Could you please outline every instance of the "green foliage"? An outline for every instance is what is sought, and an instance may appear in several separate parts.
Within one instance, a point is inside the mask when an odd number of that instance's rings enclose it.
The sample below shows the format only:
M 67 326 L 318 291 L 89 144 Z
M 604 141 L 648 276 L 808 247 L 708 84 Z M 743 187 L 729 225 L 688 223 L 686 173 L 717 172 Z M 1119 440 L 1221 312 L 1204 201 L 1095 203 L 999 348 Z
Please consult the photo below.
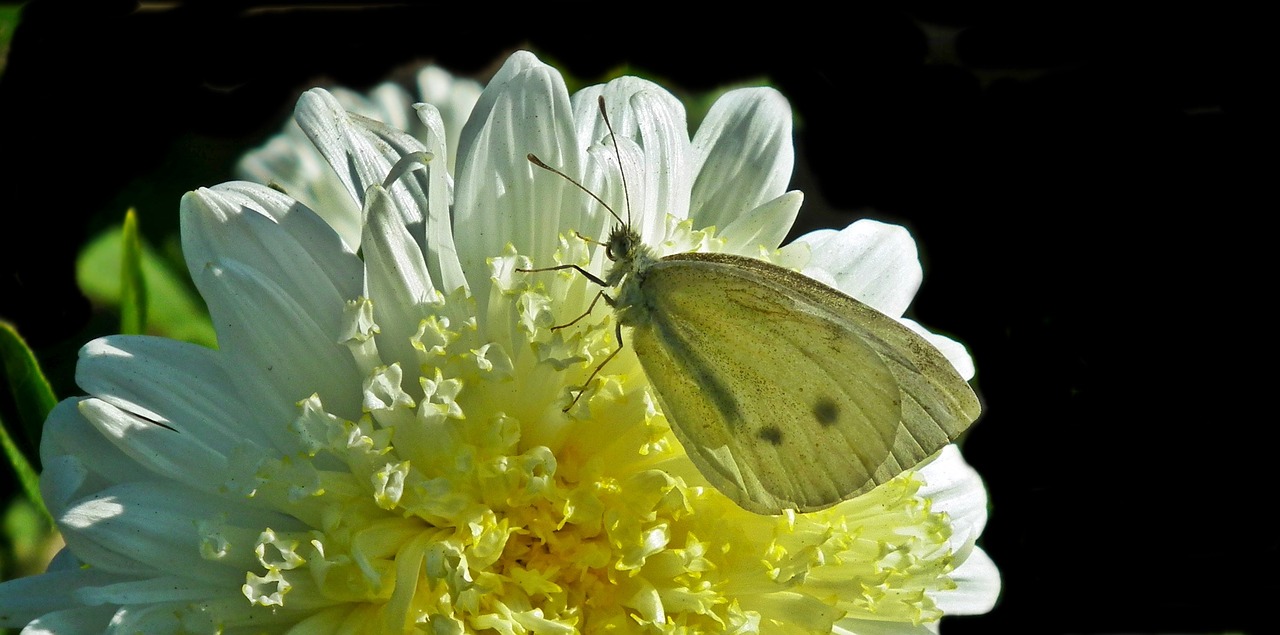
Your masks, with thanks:
M 43 510 L 38 484 L 38 457 L 36 452 L 43 422 L 56 403 L 56 398 L 34 355 L 23 339 L 9 324 L 0 322 L 0 359 L 3 363 L 3 375 L 12 395 L 20 421 L 16 422 L 0 419 L 0 443 L 21 487 L 31 502 Z
M 5 4 L 0 4 L 0 74 L 4 71 L 11 39 L 19 21 L 21 8 L 21 5 Z
M 214 347 L 216 343 L 216 337 L 203 302 L 190 286 L 186 278 L 175 273 L 174 267 L 141 239 L 132 212 L 126 216 L 125 225 L 104 232 L 90 241 L 83 250 L 77 262 L 77 278 L 82 291 L 97 305 L 118 309 L 121 315 L 121 331 L 125 333 L 147 333 Z
M 120 296 L 121 334 L 144 334 L 147 322 L 147 289 L 142 269 L 143 249 L 139 232 L 136 212 L 131 208 L 126 214 L 122 229 L 121 284 Z

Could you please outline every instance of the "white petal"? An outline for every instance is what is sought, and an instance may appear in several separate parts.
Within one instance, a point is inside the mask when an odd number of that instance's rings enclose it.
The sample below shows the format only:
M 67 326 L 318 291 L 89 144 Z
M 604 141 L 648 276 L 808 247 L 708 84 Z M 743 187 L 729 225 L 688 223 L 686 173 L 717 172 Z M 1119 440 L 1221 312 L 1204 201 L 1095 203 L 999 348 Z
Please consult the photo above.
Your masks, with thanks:
M 399 157 L 386 143 L 369 134 L 367 130 L 353 124 L 353 118 L 330 92 L 315 87 L 300 96 L 295 115 L 297 122 L 307 136 L 332 167 L 353 200 L 362 203 L 364 194 L 369 186 L 382 182 Z
M 1002 585 L 1000 574 L 995 564 L 985 552 L 980 549 L 974 549 L 963 562 L 949 575 L 957 585 L 956 589 L 940 593 L 934 595 L 935 602 L 946 614 L 961 615 L 972 615 L 985 614 L 993 609 L 999 597 Z
M 972 380 L 976 373 L 976 367 L 967 347 L 963 344 L 946 336 L 931 332 L 915 321 L 901 317 L 901 322 L 924 337 L 940 351 L 965 380 Z
M 181 203 L 183 248 L 193 278 L 209 262 L 216 258 L 234 260 L 268 274 L 281 286 L 303 301 L 303 307 L 318 317 L 326 316 L 331 323 L 341 311 L 334 308 L 360 295 L 362 287 L 362 266 L 358 258 L 322 220 L 291 199 L 265 187 L 247 183 L 233 183 L 186 193 Z
M 418 91 L 423 101 L 432 105 L 438 110 L 443 123 L 443 128 L 448 155 L 447 166 L 451 174 L 455 170 L 459 140 L 462 129 L 476 104 L 483 89 L 479 83 L 472 80 L 456 78 L 442 69 L 432 66 L 427 66 L 418 73 L 417 79 Z
M 0 585 L 0 628 L 19 628 L 42 615 L 72 607 L 80 604 L 67 590 L 79 588 L 85 585 L 102 584 L 121 579 L 116 575 L 91 569 L 66 570 L 9 580 Z M 61 632 L 88 632 L 78 630 Z M 102 621 L 97 626 L 100 630 Z
M 42 442 L 42 470 L 39 485 L 42 500 L 52 516 L 57 517 L 77 498 L 83 494 L 84 486 L 90 475 L 84 464 L 73 454 L 65 453 L 68 448 L 59 448 L 47 452 L 43 449 L 54 444 Z M 44 436 L 48 437 L 50 432 L 46 429 Z M 59 555 L 70 552 L 64 549 Z
M 298 633 L 289 628 L 316 612 L 319 607 L 309 607 L 305 611 L 282 609 L 272 610 L 250 604 L 237 590 L 235 595 L 222 597 L 206 595 L 203 602 L 176 602 L 122 606 L 112 618 L 108 635 L 133 635 L 139 633 L 225 633 L 229 635 L 247 635 L 253 633 Z M 292 604 L 298 604 L 297 596 L 291 596 Z M 305 631 L 310 632 L 333 632 L 329 631 Z
M 447 152 L 445 145 L 446 126 L 439 111 L 429 104 L 418 104 L 417 114 L 424 127 L 422 138 L 428 151 L 435 157 L 426 167 L 428 181 L 425 185 L 427 205 L 424 233 L 425 250 L 427 266 L 437 289 L 447 293 L 466 285 L 466 280 L 461 268 L 455 244 L 450 210 L 453 200 L 453 183 L 445 163 L 439 158 Z
M 414 121 L 411 115 L 411 105 L 414 100 L 404 88 L 393 82 L 383 82 L 369 91 L 369 100 L 375 108 L 370 112 L 361 112 L 362 115 L 383 123 L 400 130 L 408 131 L 412 129 Z
M 135 416 L 99 399 L 87 399 L 80 402 L 80 410 L 87 420 L 93 423 L 105 440 L 113 444 L 124 454 L 137 462 L 137 478 L 144 478 L 144 470 L 157 478 L 178 481 L 196 489 L 212 493 L 220 486 L 219 480 L 209 476 L 226 473 L 228 468 L 226 456 L 205 444 L 197 434 L 176 432 Z
M 460 132 L 457 147 L 457 165 L 463 165 L 476 146 L 477 140 L 486 124 L 503 85 L 519 75 L 529 70 L 549 68 L 534 55 L 527 51 L 517 51 L 507 58 L 500 69 L 490 80 L 485 89 L 481 92 L 473 106 L 470 116 Z
M 934 594 L 935 602 L 948 614 L 981 614 L 991 610 L 1000 592 L 1001 582 L 998 569 L 986 554 L 975 543 L 985 527 L 988 513 L 988 499 L 985 487 L 978 473 L 965 462 L 957 445 L 947 445 L 935 459 L 920 469 L 920 476 L 927 482 L 918 494 L 931 500 L 933 511 L 947 513 L 952 523 L 952 534 L 949 540 L 958 564 L 951 576 L 958 586 L 953 590 Z
M 688 214 L 697 220 L 697 225 L 724 227 L 742 214 L 782 195 L 790 179 L 794 164 L 791 110 L 784 96 L 771 88 L 750 88 L 730 91 L 718 99 L 699 128 L 693 140 L 695 179 Z
M 747 212 L 729 222 L 718 235 L 725 240 L 728 251 L 749 256 L 758 256 L 760 249 L 775 250 L 785 238 L 799 212 L 803 199 L 803 194 L 798 191 L 792 191 Z
M 256 183 L 269 184 L 284 189 L 288 195 L 314 210 L 353 248 L 359 246 L 361 216 L 358 204 L 347 192 L 343 184 L 298 125 L 291 119 L 282 133 L 272 138 L 261 147 L 245 155 L 236 166 L 236 176 Z
M 688 217 L 688 205 L 692 183 L 692 149 L 683 105 L 672 94 L 653 83 L 633 77 L 623 77 L 605 84 L 588 87 L 573 96 L 574 116 L 578 138 L 584 151 L 601 144 L 612 154 L 612 142 L 608 137 L 608 129 L 599 111 L 599 98 L 603 97 L 610 124 L 617 135 L 633 141 L 643 152 L 643 162 L 635 169 L 628 168 L 626 175 L 632 224 L 650 244 L 662 235 L 668 213 L 682 219 Z M 626 218 L 626 211 L 619 184 L 607 188 L 616 211 Z M 611 183 L 621 180 L 615 165 L 605 166 L 604 182 Z M 592 188 L 597 194 L 601 194 L 600 188 Z
M 71 551 L 64 546 L 54 557 L 51 561 L 47 569 L 49 572 L 79 570 L 86 569 L 84 563 L 77 558 Z
M 354 255 L 355 246 L 345 242 L 333 230 L 314 210 L 287 195 L 269 187 L 244 181 L 231 181 L 207 188 L 225 201 L 268 216 L 288 232 L 310 254 L 328 256 L 315 259 L 320 265 L 330 271 L 330 278 L 344 279 L 343 271 L 350 277 L 351 266 L 348 255 Z M 332 254 L 342 254 L 338 258 Z
M 235 261 L 217 260 L 195 274 L 195 281 L 207 303 L 218 335 L 222 358 L 239 391 L 254 410 L 258 421 L 268 422 L 266 432 L 286 450 L 292 450 L 291 441 L 294 437 L 285 431 L 285 426 L 296 414 L 295 404 L 314 393 L 319 393 L 330 411 L 353 420 L 360 415 L 359 396 L 360 376 L 348 349 L 337 342 L 345 324 L 341 320 L 344 303 L 337 302 L 318 316 L 306 308 L 312 301 L 293 297 L 262 272 Z
M 123 410 L 170 427 L 182 434 L 225 452 L 243 442 L 267 443 L 267 438 L 259 429 L 244 424 L 252 419 L 241 403 L 233 382 L 220 365 L 217 352 L 199 346 L 167 339 L 145 336 L 113 336 L 94 340 L 82 348 L 75 378 L 82 389 Z
M 666 229 L 665 212 L 644 209 L 645 201 L 650 198 L 647 193 L 650 181 L 644 178 L 634 178 L 646 174 L 646 152 L 631 138 L 619 135 L 619 145 L 599 143 L 588 147 L 583 168 L 583 186 L 609 205 L 613 215 L 591 198 L 586 210 L 569 209 L 565 223 L 583 235 L 603 241 L 619 223 L 627 224 L 640 233 L 643 243 L 655 246 L 665 238 Z M 605 249 L 597 248 L 591 266 L 597 271 L 607 270 L 610 261 L 605 256 Z M 581 220 L 571 220 L 569 216 L 576 211 Z M 622 174 L 627 175 L 625 189 Z
M 374 93 L 375 89 L 368 94 L 362 93 L 343 86 L 335 86 L 324 89 L 330 93 L 343 110 L 363 116 L 390 123 L 388 112 L 384 110 L 385 99 L 374 99 Z M 403 97 L 401 109 L 407 107 L 409 100 L 406 92 Z M 384 87 L 390 84 L 384 83 Z
M 444 251 L 452 251 L 452 243 L 440 236 L 441 228 L 448 223 L 445 207 L 448 198 L 445 160 L 428 162 L 427 170 L 400 171 L 401 176 L 388 181 L 389 176 L 401 161 L 427 155 L 427 147 L 420 141 L 402 130 L 390 127 L 376 120 L 347 113 L 332 95 L 320 89 L 314 89 L 302 95 L 298 108 L 298 123 L 339 175 L 353 198 L 363 204 L 368 187 L 379 184 L 386 188 L 392 202 L 421 251 L 427 252 L 426 237 L 431 236 L 439 241 L 436 247 Z M 441 144 L 437 152 L 443 156 L 444 150 Z M 434 211 L 426 208 L 433 203 Z M 427 227 L 429 218 L 433 227 Z
M 148 527 L 162 528 L 171 531 L 178 529 L 174 525 L 157 519 L 157 525 L 151 525 L 146 522 L 153 514 L 131 502 L 126 503 L 100 492 L 93 497 L 77 501 L 63 514 L 55 519 L 68 547 L 89 567 L 133 578 L 149 578 L 164 572 L 169 558 L 181 558 L 183 549 L 191 556 L 198 557 L 194 533 L 168 536 L 151 536 L 143 531 Z M 212 571 L 200 565 L 193 574 L 207 575 Z M 231 583 L 230 570 L 221 570 L 225 583 Z M 188 559 L 179 566 L 191 567 L 197 564 Z M 188 519 L 185 523 L 188 529 L 194 529 L 194 524 Z
M 235 588 L 201 582 L 185 576 L 158 576 L 138 580 L 128 579 L 109 583 L 89 584 L 82 583 L 76 587 L 76 593 L 81 600 L 89 605 L 108 604 L 135 604 L 165 602 L 197 602 L 222 595 L 235 594 Z
M 413 237 L 400 221 L 390 197 L 383 187 L 375 184 L 367 194 L 368 218 L 363 239 L 366 271 L 370 297 L 382 304 L 399 306 L 374 307 L 390 312 L 380 322 L 404 315 L 394 312 L 404 307 L 417 307 L 437 301 L 436 289 L 427 270 L 427 265 Z M 414 317 L 408 321 L 415 325 L 422 316 L 413 310 Z
M 456 186 L 455 218 L 456 240 L 464 271 L 472 289 L 487 287 L 490 273 L 486 260 L 500 255 L 508 243 L 537 262 L 549 260 L 558 245 L 558 228 L 565 228 L 581 217 L 586 206 L 584 194 L 566 180 L 535 167 L 525 159 L 530 152 L 575 178 L 581 179 L 580 163 L 567 91 L 559 74 L 547 66 L 533 66 L 501 81 L 490 82 L 465 130 Z M 476 295 L 480 316 L 486 314 L 487 294 Z M 515 63 L 521 56 L 512 56 L 504 70 Z M 467 134 L 474 135 L 468 146 Z
M 198 547 L 202 539 L 199 520 L 216 520 L 221 516 L 240 527 L 270 527 L 280 531 L 292 531 L 301 528 L 300 522 L 278 513 L 261 511 L 243 503 L 201 493 L 175 483 L 151 482 L 133 482 L 112 486 L 74 504 L 57 520 L 69 547 L 87 563 L 103 570 L 149 578 L 164 575 L 238 588 L 243 583 L 245 571 L 258 565 L 254 554 L 247 551 L 229 553 L 220 559 L 205 559 Z
M 74 501 L 116 483 L 136 479 L 139 471 L 136 462 L 104 439 L 79 411 L 80 397 L 61 401 L 51 412 L 44 425 L 40 453 L 43 469 L 40 482 L 42 497 L 51 514 L 56 518 Z
M 909 305 L 920 285 L 923 275 L 914 241 L 905 228 L 863 218 L 838 232 L 831 230 L 821 230 L 804 235 L 795 241 L 809 243 L 811 250 L 811 259 L 805 271 L 818 270 L 830 276 L 840 290 L 893 317 L 900 317 Z
M 357 133 L 368 139 L 374 147 L 380 148 L 392 166 L 388 171 L 381 174 L 381 180 L 371 182 L 370 187 L 380 184 L 386 189 L 407 228 L 420 241 L 425 234 L 423 223 L 428 214 L 423 204 L 433 198 L 428 191 L 435 185 L 439 186 L 435 199 L 447 202 L 448 190 L 447 181 L 441 177 L 446 173 L 444 161 L 435 161 L 434 156 L 421 141 L 400 130 L 370 119 L 353 117 L 348 124 L 354 129 L 353 136 Z M 426 157 L 425 170 L 397 170 L 398 164 L 416 157 Z M 433 166 L 435 170 L 434 178 L 430 170 Z M 420 246 L 425 252 L 425 244 Z
M 52 612 L 43 615 L 21 631 L 20 635 L 65 635 L 69 633 L 94 633 L 103 632 L 111 617 L 115 611 L 115 607 L 89 607 Z
M 433 286 L 421 253 L 389 204 L 385 191 L 379 186 L 374 186 L 366 198 L 369 207 L 364 244 L 369 297 L 373 301 L 374 319 L 381 331 L 379 348 L 385 363 L 400 362 L 404 368 L 415 368 L 418 362 L 410 341 L 421 321 L 431 314 L 430 306 L 439 304 L 440 298 Z
M 918 494 L 933 501 L 933 510 L 947 513 L 952 520 L 953 534 L 951 538 L 952 548 L 958 552 L 968 549 L 985 527 L 988 511 L 988 499 L 985 487 L 978 473 L 964 460 L 958 447 L 953 444 L 944 447 L 937 457 L 918 471 L 925 484 Z

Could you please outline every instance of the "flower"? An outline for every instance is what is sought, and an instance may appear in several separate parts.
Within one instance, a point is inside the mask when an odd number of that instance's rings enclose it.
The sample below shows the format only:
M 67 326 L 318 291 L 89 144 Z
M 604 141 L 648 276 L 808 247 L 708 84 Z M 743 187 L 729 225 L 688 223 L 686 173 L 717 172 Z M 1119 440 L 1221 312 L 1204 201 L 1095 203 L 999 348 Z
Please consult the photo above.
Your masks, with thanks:
M 297 119 L 359 209 L 359 248 L 304 204 L 275 189 L 239 181 L 189 193 L 182 201 L 183 253 L 218 331 L 218 351 L 152 337 L 107 337 L 83 348 L 76 379 L 89 396 L 63 401 L 49 417 L 42 447 L 42 490 L 68 544 L 46 574 L 0 585 L 1 624 L 45 632 L 460 632 L 537 633 L 671 631 L 929 633 L 943 614 L 987 611 L 999 589 L 998 572 L 975 542 L 985 523 L 986 490 L 952 445 L 931 462 L 868 493 L 817 513 L 764 516 L 743 511 L 702 479 L 672 435 L 630 350 L 619 353 L 566 414 L 575 390 L 615 347 L 611 315 L 592 316 L 571 329 L 551 330 L 585 312 L 596 291 L 580 274 L 517 272 L 533 264 L 576 263 L 600 272 L 604 249 L 577 236 L 602 236 L 612 220 L 575 186 L 526 162 L 532 152 L 624 211 L 656 251 L 728 250 L 791 265 L 900 316 L 921 278 L 913 241 L 904 229 L 866 220 L 776 249 L 800 206 L 800 193 L 784 191 L 792 165 L 789 106 L 773 89 L 743 89 L 723 95 L 690 141 L 681 104 L 651 82 L 626 77 L 569 96 L 557 71 L 523 52 L 512 55 L 485 89 L 459 136 L 455 173 L 449 174 L 443 120 L 434 106 L 416 107 L 427 132 L 421 141 L 396 128 L 347 113 L 331 93 L 314 88 L 299 100 Z M 595 106 L 600 95 L 609 106 L 631 195 L 624 205 L 615 155 Z M 962 373 L 973 374 L 964 346 L 930 334 Z

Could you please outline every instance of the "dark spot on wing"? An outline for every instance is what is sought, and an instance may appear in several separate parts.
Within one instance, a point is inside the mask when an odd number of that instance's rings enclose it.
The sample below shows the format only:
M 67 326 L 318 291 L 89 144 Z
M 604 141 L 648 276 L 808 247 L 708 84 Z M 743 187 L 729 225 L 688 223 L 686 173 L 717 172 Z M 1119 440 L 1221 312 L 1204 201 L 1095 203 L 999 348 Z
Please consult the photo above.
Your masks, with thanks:
M 782 433 L 780 429 L 775 426 L 766 426 L 759 429 L 758 434 L 759 437 L 764 440 L 775 446 L 781 445 L 782 441 Z
M 838 419 L 839 413 L 839 409 L 836 403 L 828 398 L 821 398 L 814 404 L 813 413 L 816 419 L 821 425 L 825 427 L 833 425 Z

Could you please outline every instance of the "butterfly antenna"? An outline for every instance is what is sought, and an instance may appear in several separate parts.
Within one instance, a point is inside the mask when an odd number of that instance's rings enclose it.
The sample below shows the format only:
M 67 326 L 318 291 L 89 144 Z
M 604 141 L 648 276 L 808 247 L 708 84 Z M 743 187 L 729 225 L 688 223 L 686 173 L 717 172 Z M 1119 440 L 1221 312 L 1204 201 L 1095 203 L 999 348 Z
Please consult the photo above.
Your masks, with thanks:
M 531 152 L 526 157 L 528 161 L 536 166 L 558 175 L 574 185 L 598 202 L 621 224 L 623 221 L 609 205 L 593 192 L 574 179 L 563 172 L 555 168 L 548 165 Z
M 624 199 L 628 217 L 626 224 L 627 228 L 631 227 L 631 208 L 629 198 L 629 194 L 617 139 L 606 111 L 604 98 L 602 94 L 598 98 L 598 107 L 604 122 L 609 132 L 614 145 L 615 155 L 618 161 L 621 180 L 624 193 Z

